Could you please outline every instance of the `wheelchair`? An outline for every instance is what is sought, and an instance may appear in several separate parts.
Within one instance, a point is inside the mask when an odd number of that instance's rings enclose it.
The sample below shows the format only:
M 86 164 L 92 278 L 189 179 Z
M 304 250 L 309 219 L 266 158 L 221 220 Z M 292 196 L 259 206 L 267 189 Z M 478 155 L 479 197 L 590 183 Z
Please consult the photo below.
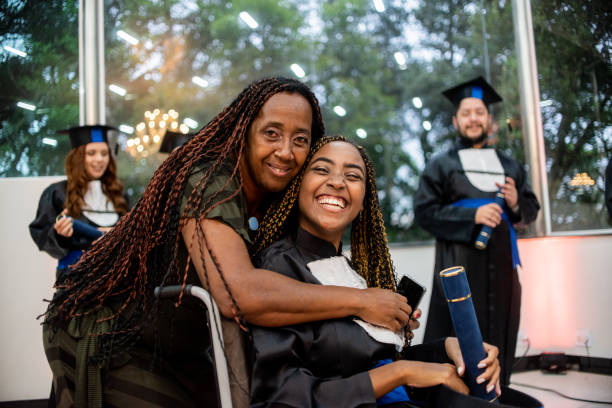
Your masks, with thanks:
M 217 384 L 219 400 L 219 406 L 222 408 L 232 408 L 232 403 L 227 363 L 224 351 L 223 336 L 222 337 L 220 314 L 216 303 L 210 293 L 201 287 L 187 284 L 184 288 L 180 285 L 174 285 L 165 287 L 157 287 L 155 290 L 155 296 L 161 298 L 171 298 L 179 296 L 182 289 L 184 294 L 195 297 L 204 303 L 207 313 L 207 321 L 211 334 L 211 339 L 215 378 Z

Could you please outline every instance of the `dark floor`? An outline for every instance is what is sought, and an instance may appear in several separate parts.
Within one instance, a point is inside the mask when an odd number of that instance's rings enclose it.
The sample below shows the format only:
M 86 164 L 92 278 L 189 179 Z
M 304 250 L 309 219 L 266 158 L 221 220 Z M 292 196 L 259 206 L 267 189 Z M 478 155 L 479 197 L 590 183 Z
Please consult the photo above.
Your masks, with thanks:
M 44 399 L 42 400 L 36 400 L 20 401 L 4 402 L 0 402 L 0 408 L 48 408 L 48 400 Z

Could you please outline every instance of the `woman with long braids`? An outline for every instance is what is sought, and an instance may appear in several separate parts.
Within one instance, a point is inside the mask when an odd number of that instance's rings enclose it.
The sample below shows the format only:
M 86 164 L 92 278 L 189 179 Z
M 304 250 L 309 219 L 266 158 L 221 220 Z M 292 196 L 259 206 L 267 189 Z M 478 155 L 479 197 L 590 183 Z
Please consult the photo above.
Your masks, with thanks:
M 404 386 L 426 388 L 444 384 L 460 393 L 467 393 L 467 387 L 460 378 L 464 366 L 457 338 L 448 338 L 428 344 L 404 348 L 404 337 L 390 330 L 370 325 L 357 318 L 346 317 L 277 328 L 252 326 L 254 363 L 252 371 L 251 407 L 281 406 L 286 407 L 414 407 L 415 397 L 410 398 Z M 314 284 L 395 289 L 395 277 L 377 196 L 373 166 L 363 149 L 341 136 L 323 137 L 314 147 L 304 167 L 288 188 L 282 200 L 268 212 L 258 231 L 258 235 L 265 235 L 254 252 L 274 242 L 257 255 L 256 264 L 260 267 L 277 271 L 293 279 Z M 481 363 L 487 367 L 481 377 L 490 389 L 499 385 L 499 366 L 496 347 L 485 344 L 488 355 Z M 341 239 L 345 229 L 351 224 L 351 261 L 341 255 Z M 400 349 L 404 358 L 394 359 Z
M 141 199 L 129 214 L 95 244 L 71 270 L 47 309 L 43 330 L 46 354 L 53 372 L 58 406 L 209 406 L 214 397 L 208 392 L 215 382 L 208 371 L 208 341 L 199 305 L 180 296 L 177 303 L 160 301 L 154 295 L 154 287 L 176 284 L 199 283 L 211 291 L 224 317 L 223 328 L 234 407 L 249 406 L 248 379 L 243 349 L 243 328 L 249 323 L 264 326 L 278 326 L 354 315 L 372 323 L 398 330 L 408 323 L 411 310 L 404 297 L 389 290 L 325 287 L 299 282 L 277 273 L 255 268 L 250 260 L 249 248 L 257 248 L 266 235 L 253 233 L 275 194 L 283 191 L 302 166 L 312 144 L 323 135 L 324 129 L 317 100 L 308 87 L 295 79 L 269 78 L 254 82 L 186 144 L 173 152 L 154 174 Z M 267 217 L 267 223 L 282 222 L 281 210 L 275 217 Z
M 108 143 L 108 133 L 113 127 L 92 125 L 75 127 L 61 132 L 69 135 L 72 148 L 65 159 L 65 168 L 67 179 L 50 185 L 43 192 L 40 198 L 35 220 L 29 225 L 31 236 L 39 249 L 59 260 L 55 278 L 61 280 L 68 267 L 77 261 L 83 252 L 89 248 L 95 237 L 74 232 L 72 220 L 77 220 L 103 232 L 108 231 L 128 209 L 127 201 L 123 195 L 123 187 L 117 177 L 116 163 L 110 151 Z

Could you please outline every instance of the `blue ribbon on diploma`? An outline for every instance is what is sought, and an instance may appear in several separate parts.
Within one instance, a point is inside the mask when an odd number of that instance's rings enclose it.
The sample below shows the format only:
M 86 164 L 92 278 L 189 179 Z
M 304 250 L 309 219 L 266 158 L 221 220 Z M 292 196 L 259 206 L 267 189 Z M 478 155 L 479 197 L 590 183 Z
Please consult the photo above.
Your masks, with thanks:
M 487 246 L 489 238 L 492 232 L 493 228 L 486 225 L 482 225 L 481 229 L 476 239 L 474 244 L 477 249 L 485 250 Z M 505 201 L 504 196 L 500 188 L 497 192 L 493 202 L 498 205 L 503 209 L 505 214 Z
M 440 276 L 443 289 L 449 308 L 450 313 L 465 365 L 465 381 L 472 395 L 492 402 L 497 400 L 497 396 L 494 389 L 490 392 L 486 391 L 486 383 L 480 384 L 476 383 L 476 378 L 486 370 L 478 367 L 478 363 L 486 357 L 481 334 L 471 298 L 471 293 L 465 270 L 462 266 L 455 266 L 441 271 Z
M 517 265 L 521 265 L 518 249 L 516 234 L 516 232 L 509 217 L 508 208 L 506 204 L 501 190 L 498 190 L 495 199 L 489 198 L 477 198 L 463 199 L 455 202 L 451 205 L 458 207 L 471 208 L 477 208 L 484 205 L 492 203 L 497 203 L 503 209 L 502 218 L 508 225 L 511 246 L 513 267 L 516 268 Z M 484 225 L 483 224 L 480 232 L 474 244 L 476 248 L 484 250 L 487 247 L 488 241 L 492 232 L 492 228 Z

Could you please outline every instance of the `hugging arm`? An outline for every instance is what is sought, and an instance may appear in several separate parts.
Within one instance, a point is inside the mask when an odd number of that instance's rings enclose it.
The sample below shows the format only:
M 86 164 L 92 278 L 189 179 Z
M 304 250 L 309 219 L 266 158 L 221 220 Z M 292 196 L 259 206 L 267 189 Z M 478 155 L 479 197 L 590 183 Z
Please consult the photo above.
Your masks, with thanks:
M 255 268 L 251 262 L 246 245 L 238 233 L 225 223 L 214 219 L 190 219 L 182 230 L 183 238 L 202 284 L 210 289 L 223 315 L 232 318 L 236 309 L 234 300 L 247 322 L 263 326 L 282 326 L 305 322 L 323 320 L 355 315 L 371 323 L 387 327 L 396 331 L 407 324 L 410 309 L 404 297 L 390 291 L 379 289 L 356 289 L 334 286 L 325 286 L 303 283 L 269 270 Z M 233 301 L 226 289 L 225 282 L 232 293 Z M 224 283 L 218 269 L 223 273 Z

